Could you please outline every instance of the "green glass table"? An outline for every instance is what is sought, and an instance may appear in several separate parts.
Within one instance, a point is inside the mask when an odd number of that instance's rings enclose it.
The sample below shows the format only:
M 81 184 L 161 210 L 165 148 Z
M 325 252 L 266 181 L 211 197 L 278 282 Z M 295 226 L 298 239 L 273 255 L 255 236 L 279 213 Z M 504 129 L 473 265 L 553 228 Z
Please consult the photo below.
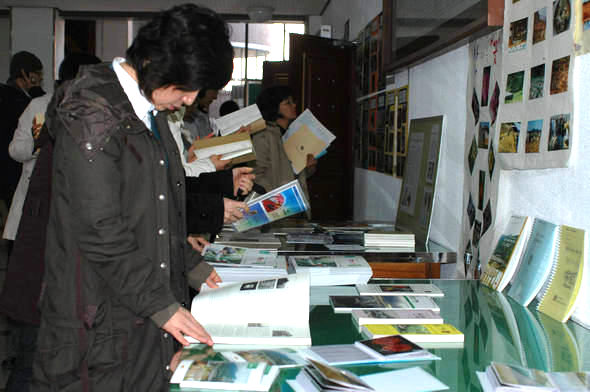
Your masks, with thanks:
M 493 361 L 512 364 L 549 371 L 590 371 L 590 331 L 571 321 L 560 323 L 536 311 L 533 303 L 526 309 L 505 295 L 490 289 L 473 280 L 379 280 L 371 282 L 433 283 L 446 293 L 443 298 L 435 298 L 445 323 L 452 324 L 465 334 L 463 348 L 446 348 L 428 349 L 442 360 L 418 363 L 363 366 L 350 366 L 344 367 L 359 375 L 412 366 L 420 366 L 450 387 L 450 391 L 482 391 L 475 372 L 482 371 Z M 330 306 L 323 305 L 310 307 L 310 326 L 313 345 L 349 343 L 361 339 L 357 328 L 353 325 L 350 314 L 334 314 Z M 272 390 L 277 391 L 291 391 L 286 382 L 297 375 L 299 369 L 288 369 L 282 371 Z

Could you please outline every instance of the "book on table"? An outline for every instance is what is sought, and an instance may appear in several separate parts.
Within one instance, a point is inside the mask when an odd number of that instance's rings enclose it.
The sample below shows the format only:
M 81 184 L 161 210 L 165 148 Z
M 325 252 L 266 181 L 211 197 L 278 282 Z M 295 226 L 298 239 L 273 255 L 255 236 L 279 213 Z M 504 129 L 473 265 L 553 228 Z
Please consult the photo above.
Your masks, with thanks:
M 371 230 L 364 233 L 364 245 L 367 247 L 390 247 L 415 248 L 415 235 L 412 233 L 398 231 Z
M 485 285 L 496 290 L 501 291 L 508 285 L 518 267 L 532 224 L 532 218 L 520 216 L 511 216 L 503 232 L 500 237 L 492 254 L 484 267 L 480 281 Z
M 305 272 L 310 274 L 310 282 L 311 286 L 323 286 L 365 283 L 371 278 L 373 273 L 371 268 L 365 259 L 361 256 L 325 255 L 319 255 L 317 256 L 288 256 L 288 262 L 293 269 L 298 272 Z
M 429 310 L 440 311 L 439 307 L 431 297 L 409 296 L 330 296 L 330 302 L 335 313 L 341 313 L 350 312 L 356 309 L 368 309 L 372 310 L 397 309 Z
M 214 362 L 185 361 L 181 361 L 178 366 L 170 383 L 179 384 L 180 388 L 193 388 L 217 390 L 267 391 L 268 391 L 279 373 L 279 367 L 269 366 L 265 363 Z
M 331 365 L 343 365 L 397 362 L 405 362 L 435 360 L 440 360 L 438 356 L 434 355 L 420 346 L 399 335 L 380 338 L 358 341 L 353 344 L 344 344 L 313 346 L 299 352 L 306 357 L 325 362 Z
M 224 136 L 232 134 L 238 131 L 241 127 L 250 126 L 250 133 L 252 134 L 260 131 L 266 128 L 266 124 L 258 107 L 256 104 L 252 104 L 241 109 L 216 119 L 212 119 L 211 122 L 212 127 L 219 135 Z
M 541 289 L 544 283 L 549 277 L 554 261 L 559 238 L 560 226 L 535 217 L 529 239 L 520 264 L 511 281 L 507 294 L 517 302 L 523 306 L 528 306 Z
M 371 391 L 382 392 L 390 392 L 392 389 L 392 385 L 395 385 L 395 391 L 402 391 L 425 392 L 448 390 L 449 387 L 420 367 L 415 366 L 413 367 L 370 374 L 366 374 L 359 376 L 360 380 L 371 388 Z M 335 388 L 334 384 L 330 384 L 330 389 L 321 386 L 307 370 L 306 366 L 297 376 L 295 380 L 287 380 L 287 384 L 296 392 L 308 392 L 332 390 L 358 391 L 362 391 L 362 389 L 342 386 L 338 389 Z
M 251 161 L 256 159 L 250 135 L 247 133 L 237 133 L 232 135 L 197 139 L 193 142 L 194 152 L 198 160 L 199 159 L 209 158 L 213 155 L 221 155 L 221 160 L 231 160 L 231 164 L 236 164 Z
M 584 230 L 562 225 L 560 229 L 558 243 L 553 266 L 548 278 L 539 292 L 537 296 L 538 301 L 537 310 L 561 322 L 567 321 L 580 302 L 581 304 L 581 313 L 590 311 L 588 298 L 584 298 L 580 295 L 582 282 L 584 278 L 583 274 L 588 274 L 590 271 L 585 270 L 587 246 L 587 235 Z
M 371 339 L 394 335 L 400 335 L 409 340 L 417 344 L 428 343 L 456 343 L 464 341 L 464 335 L 456 328 L 453 325 L 447 324 L 368 324 L 361 327 L 361 332 L 366 337 Z
M 476 372 L 479 380 L 484 392 L 512 392 L 529 391 L 533 392 L 554 391 L 566 391 L 570 392 L 577 391 L 588 391 L 590 388 L 590 372 L 550 372 L 513 365 L 492 362 L 486 369 L 485 372 Z
M 307 155 L 310 154 L 317 158 L 323 153 L 336 137 L 324 126 L 319 122 L 309 109 L 307 109 L 297 117 L 289 126 L 282 138 L 284 150 L 292 165 L 295 174 L 299 174 L 307 165 Z
M 352 310 L 351 314 L 353 322 L 359 327 L 359 332 L 362 325 L 371 324 L 443 324 L 443 319 L 438 311 L 426 310 L 402 309 L 389 309 L 387 310 Z
M 311 346 L 309 323 L 309 277 L 305 274 L 292 274 L 285 277 L 231 284 L 215 289 L 202 290 L 192 301 L 191 312 L 211 336 L 214 344 L 257 344 L 281 346 Z M 191 337 L 189 341 L 195 341 Z
M 233 223 L 234 229 L 240 232 L 264 225 L 284 218 L 304 212 L 309 208 L 309 204 L 302 190 L 298 180 L 294 180 L 271 191 L 257 197 L 247 202 L 248 211 L 244 211 L 244 217 Z
M 307 392 L 315 390 L 320 391 L 328 390 L 331 391 L 346 391 L 369 392 L 374 390 L 359 377 L 353 373 L 346 370 L 340 369 L 321 362 L 309 359 L 309 364 L 301 370 L 296 379 L 296 385 L 294 384 L 295 389 L 301 389 Z
M 278 256 L 277 251 L 273 249 L 254 249 L 213 243 L 206 246 L 201 253 L 206 262 L 216 268 L 216 270 L 223 282 L 240 282 L 248 280 L 259 280 L 272 277 L 287 276 L 285 256 Z
M 367 295 L 396 296 L 405 295 L 420 296 L 443 297 L 444 293 L 436 286 L 432 284 L 415 284 L 374 284 L 356 285 L 356 287 L 360 296 Z

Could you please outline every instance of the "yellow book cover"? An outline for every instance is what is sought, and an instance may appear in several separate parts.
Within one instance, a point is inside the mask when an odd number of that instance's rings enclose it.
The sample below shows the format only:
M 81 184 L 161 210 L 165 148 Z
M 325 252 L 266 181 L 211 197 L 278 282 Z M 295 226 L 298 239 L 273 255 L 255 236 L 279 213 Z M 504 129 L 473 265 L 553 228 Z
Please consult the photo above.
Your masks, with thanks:
M 585 245 L 585 234 L 584 230 L 562 225 L 560 233 L 557 254 L 550 277 L 544 286 L 539 296 L 540 300 L 538 305 L 537 310 L 559 321 L 563 322 L 567 321 L 574 309 L 582 281 L 584 263 Z
M 372 324 L 363 326 L 369 337 L 374 338 L 392 335 L 401 335 L 407 339 L 416 343 L 431 342 L 462 342 L 465 336 L 456 328 L 452 325 L 448 324 L 426 324 L 386 325 Z

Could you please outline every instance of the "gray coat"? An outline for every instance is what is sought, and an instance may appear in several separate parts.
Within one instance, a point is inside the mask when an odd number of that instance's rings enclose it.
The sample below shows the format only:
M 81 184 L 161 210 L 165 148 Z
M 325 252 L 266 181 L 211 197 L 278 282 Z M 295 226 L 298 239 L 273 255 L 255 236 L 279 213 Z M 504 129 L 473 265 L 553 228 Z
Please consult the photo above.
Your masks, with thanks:
M 170 373 L 167 366 L 177 346 L 171 337 L 159 328 L 180 306 L 189 304 L 187 281 L 198 288 L 212 270 L 186 242 L 185 180 L 179 153 L 163 114 L 156 118 L 161 137 L 159 142 L 135 114 L 110 65 L 101 64 L 83 69 L 78 78 L 57 93 L 47 111 L 47 125 L 55 139 L 52 181 L 52 200 L 47 233 L 46 262 L 38 349 L 34 366 L 34 390 L 167 391 Z
M 256 162 L 253 173 L 256 175 L 255 182 L 264 188 L 268 192 L 297 178 L 308 201 L 311 203 L 307 185 L 307 178 L 314 173 L 309 168 L 305 168 L 299 175 L 294 174 L 291 162 L 287 156 L 283 146 L 281 129 L 279 125 L 273 122 L 267 122 L 267 128 L 252 135 L 252 140 L 256 156 Z M 311 219 L 311 208 L 306 215 Z

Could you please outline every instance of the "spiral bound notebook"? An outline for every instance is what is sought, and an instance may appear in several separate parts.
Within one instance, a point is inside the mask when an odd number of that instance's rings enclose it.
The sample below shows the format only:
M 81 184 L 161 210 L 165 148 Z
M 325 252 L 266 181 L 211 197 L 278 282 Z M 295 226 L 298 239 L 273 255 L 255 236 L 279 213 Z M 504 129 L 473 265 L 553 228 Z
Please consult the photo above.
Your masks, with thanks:
M 549 277 L 555 257 L 555 251 L 560 229 L 558 225 L 536 218 L 534 221 L 530 237 L 525 250 L 523 257 L 515 274 L 511 282 L 511 286 L 507 293 L 510 297 L 523 306 L 528 306 L 541 289 L 544 283 Z
M 584 271 L 586 242 L 586 234 L 584 230 L 562 225 L 560 231 L 555 254 L 555 260 L 551 271 L 549 277 L 541 289 L 537 297 L 539 301 L 537 310 L 556 320 L 563 322 L 567 321 L 575 309 L 577 301 L 581 296 L 579 295 Z

